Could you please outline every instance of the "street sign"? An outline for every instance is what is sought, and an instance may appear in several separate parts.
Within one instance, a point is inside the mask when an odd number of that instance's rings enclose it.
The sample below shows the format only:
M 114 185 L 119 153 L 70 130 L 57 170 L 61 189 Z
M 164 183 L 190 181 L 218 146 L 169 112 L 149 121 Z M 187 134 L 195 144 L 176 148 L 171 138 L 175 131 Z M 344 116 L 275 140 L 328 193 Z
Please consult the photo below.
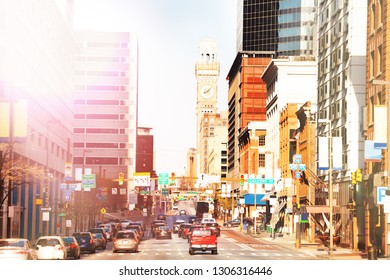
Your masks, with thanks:
M 168 185 L 169 183 L 169 173 L 159 173 L 158 176 L 158 184 L 161 185 Z
M 293 162 L 297 164 L 301 164 L 302 162 L 302 155 L 298 154 L 295 154 L 293 157 Z
M 49 212 L 53 209 L 50 207 L 41 207 L 40 209 L 41 211 L 45 211 Z
M 73 176 L 72 175 L 73 170 L 72 165 L 73 164 L 68 162 L 66 163 L 65 164 L 65 180 L 71 180 Z
M 106 213 L 106 209 L 105 208 L 101 208 L 100 212 L 101 214 L 105 214 Z
M 138 172 L 134 173 L 134 185 L 137 186 L 150 186 L 150 172 Z
M 88 175 L 84 174 L 83 176 L 82 174 L 82 188 L 96 188 L 96 175 L 94 174 L 90 174 Z
M 162 188 L 162 195 L 164 196 L 168 196 L 169 192 L 169 189 L 167 188 Z
M 274 179 L 270 178 L 266 179 L 268 178 L 248 178 L 248 184 L 274 184 Z

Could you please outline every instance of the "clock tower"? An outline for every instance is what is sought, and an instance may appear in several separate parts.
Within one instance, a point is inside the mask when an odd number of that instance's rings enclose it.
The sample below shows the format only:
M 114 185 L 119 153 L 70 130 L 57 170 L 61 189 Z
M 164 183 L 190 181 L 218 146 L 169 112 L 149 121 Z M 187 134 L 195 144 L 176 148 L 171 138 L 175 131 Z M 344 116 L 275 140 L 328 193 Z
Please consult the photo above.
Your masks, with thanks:
M 204 39 L 200 41 L 199 50 L 199 55 L 198 60 L 195 66 L 195 74 L 197 82 L 197 104 L 196 108 L 197 120 L 197 152 L 202 156 L 208 151 L 203 151 L 207 141 L 208 135 L 205 135 L 203 130 L 201 127 L 202 121 L 205 123 L 211 115 L 217 114 L 218 81 L 220 72 L 220 64 L 216 52 L 216 40 L 212 39 Z M 205 173 L 206 166 L 200 160 L 200 172 Z M 207 114 L 207 118 L 203 118 Z

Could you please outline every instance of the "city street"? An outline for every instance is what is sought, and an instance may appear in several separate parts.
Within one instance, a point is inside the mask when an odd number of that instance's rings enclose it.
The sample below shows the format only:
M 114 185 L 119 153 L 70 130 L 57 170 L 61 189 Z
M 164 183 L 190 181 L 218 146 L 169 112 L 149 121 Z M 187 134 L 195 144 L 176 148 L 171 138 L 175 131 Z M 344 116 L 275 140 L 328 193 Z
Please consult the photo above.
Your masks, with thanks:
M 198 253 L 191 256 L 188 252 L 188 243 L 186 239 L 179 238 L 175 233 L 172 239 L 164 239 L 158 240 L 151 238 L 148 230 L 144 239 L 139 246 L 139 250 L 137 253 L 127 252 L 111 253 L 112 242 L 109 243 L 106 250 L 100 250 L 93 254 L 83 254 L 80 260 L 312 260 L 317 259 L 316 255 L 309 252 L 302 251 L 293 251 L 274 244 L 270 244 L 260 240 L 252 241 L 253 239 L 248 236 L 244 236 L 238 233 L 233 229 L 222 229 L 220 238 L 218 236 L 218 255 L 213 255 L 209 253 Z

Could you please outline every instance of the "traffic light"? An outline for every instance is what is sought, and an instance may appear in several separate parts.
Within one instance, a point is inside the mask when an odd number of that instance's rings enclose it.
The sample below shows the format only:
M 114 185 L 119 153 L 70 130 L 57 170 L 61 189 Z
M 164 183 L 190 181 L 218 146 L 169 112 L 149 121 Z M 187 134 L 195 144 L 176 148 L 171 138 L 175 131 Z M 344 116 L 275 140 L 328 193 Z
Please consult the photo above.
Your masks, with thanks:
M 352 172 L 351 175 L 352 185 L 356 185 L 356 172 Z
M 171 174 L 171 181 L 174 182 L 175 180 L 175 174 L 173 171 Z
M 245 178 L 245 177 L 242 173 L 240 176 L 240 186 L 244 186 Z
M 119 185 L 123 185 L 124 179 L 124 174 L 125 173 L 121 172 L 119 174 Z
M 356 182 L 362 182 L 362 173 L 360 168 L 359 167 L 356 171 Z

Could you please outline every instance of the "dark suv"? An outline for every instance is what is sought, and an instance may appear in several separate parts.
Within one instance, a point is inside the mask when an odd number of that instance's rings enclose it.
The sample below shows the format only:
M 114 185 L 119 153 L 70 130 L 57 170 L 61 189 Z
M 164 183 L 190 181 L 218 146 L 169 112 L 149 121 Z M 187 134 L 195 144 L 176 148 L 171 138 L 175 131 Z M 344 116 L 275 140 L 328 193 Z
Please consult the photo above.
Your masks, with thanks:
M 86 252 L 95 253 L 96 251 L 95 244 L 93 240 L 93 237 L 91 232 L 75 232 L 77 233 L 73 233 L 73 235 L 76 239 L 78 243 L 80 246 L 80 251 L 82 252 Z

